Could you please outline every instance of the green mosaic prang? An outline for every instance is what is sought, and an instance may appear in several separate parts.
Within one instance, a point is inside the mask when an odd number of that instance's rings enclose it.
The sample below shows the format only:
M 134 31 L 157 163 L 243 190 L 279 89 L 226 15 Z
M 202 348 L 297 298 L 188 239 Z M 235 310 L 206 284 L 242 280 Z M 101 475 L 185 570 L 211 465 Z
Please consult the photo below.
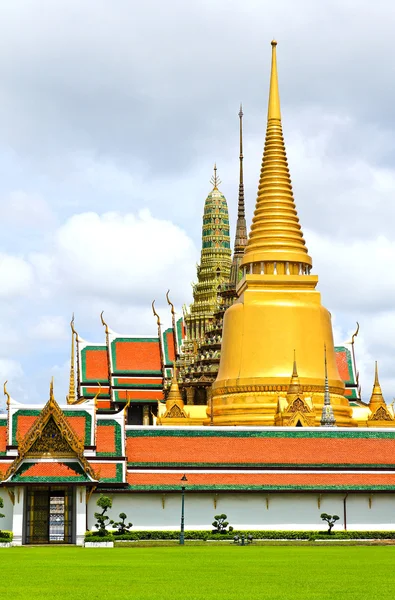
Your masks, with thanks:
M 349 438 L 362 439 L 395 439 L 395 428 L 391 431 L 350 431 L 345 428 L 332 430 L 319 428 L 315 431 L 298 430 L 290 428 L 290 431 L 236 431 L 224 431 L 220 429 L 216 430 L 209 428 L 206 430 L 195 430 L 191 428 L 186 430 L 151 428 L 153 429 L 129 430 L 126 431 L 126 437 L 209 437 L 254 438 L 297 438 L 301 439 L 306 438 L 334 438 L 345 439 Z
M 122 463 L 118 463 L 117 465 L 116 463 L 116 477 L 114 478 L 108 478 L 104 477 L 104 478 L 100 477 L 99 482 L 100 483 L 122 483 L 123 481 L 123 467 Z M 95 472 L 95 464 L 93 461 L 91 464 Z
M 120 424 L 114 420 L 103 420 L 97 419 L 97 427 L 106 426 L 110 426 L 114 427 L 115 439 L 115 452 L 96 452 L 96 456 L 122 456 L 122 432 Z
M 160 369 L 151 371 L 131 370 L 118 370 L 117 365 L 116 358 L 116 345 L 118 342 L 137 343 L 156 343 L 159 345 L 159 337 L 145 338 L 131 338 L 121 337 L 114 339 L 111 343 L 111 354 L 114 373 L 121 374 L 121 373 L 130 374 L 153 375 L 161 375 L 162 373 Z
M 82 380 L 82 384 L 87 384 L 91 383 L 97 385 L 99 381 L 101 385 L 109 385 L 108 377 L 100 380 L 96 379 L 88 379 L 86 375 L 86 355 L 87 351 L 103 351 L 107 354 L 107 349 L 105 345 L 93 345 L 91 346 L 87 346 L 81 350 L 81 362 Z
M 345 347 L 343 346 L 335 346 L 335 349 L 334 347 L 336 353 L 340 353 L 344 352 L 346 355 L 347 359 L 347 363 L 349 375 L 349 379 L 343 383 L 347 385 L 356 385 L 356 382 L 354 378 L 354 373 L 351 355 L 350 351 Z
M 280 486 L 266 485 L 255 485 L 241 484 L 227 485 L 185 485 L 185 491 L 186 495 L 190 491 L 277 491 L 281 492 L 294 491 L 391 491 L 395 491 L 395 485 L 391 486 L 381 485 L 325 485 L 299 485 Z M 132 491 L 153 491 L 157 492 L 166 491 L 176 491 L 181 493 L 181 485 L 133 485 L 129 484 L 128 489 Z
M 87 447 L 91 445 L 92 417 L 87 411 L 78 411 L 62 410 L 63 414 L 68 418 L 72 418 L 76 416 L 81 416 L 85 417 L 85 439 L 84 443 Z M 15 412 L 12 417 L 12 442 L 16 447 L 17 443 L 16 434 L 17 434 L 18 416 L 33 416 L 37 417 L 41 414 L 42 410 L 30 409 L 22 409 Z

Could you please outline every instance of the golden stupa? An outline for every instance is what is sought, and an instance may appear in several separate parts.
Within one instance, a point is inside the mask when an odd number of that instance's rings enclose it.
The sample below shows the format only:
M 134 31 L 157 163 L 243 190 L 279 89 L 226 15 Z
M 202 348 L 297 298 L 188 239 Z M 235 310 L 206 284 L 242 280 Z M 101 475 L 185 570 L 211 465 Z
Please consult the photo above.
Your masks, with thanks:
M 292 373 L 294 350 L 297 358 L 300 392 L 318 427 L 320 423 L 324 396 L 324 347 L 326 347 L 330 399 L 337 426 L 355 426 L 348 400 L 344 396 L 344 384 L 337 370 L 330 313 L 321 305 L 320 293 L 315 289 L 319 278 L 311 274 L 312 260 L 308 253 L 295 207 L 282 130 L 276 59 L 276 44 L 273 40 L 267 130 L 256 206 L 248 242 L 242 262 L 243 276 L 237 288 L 238 300 L 225 312 L 220 366 L 218 376 L 213 386 L 213 420 L 215 425 L 273 425 L 278 422 L 282 408 L 287 406 L 286 399 Z

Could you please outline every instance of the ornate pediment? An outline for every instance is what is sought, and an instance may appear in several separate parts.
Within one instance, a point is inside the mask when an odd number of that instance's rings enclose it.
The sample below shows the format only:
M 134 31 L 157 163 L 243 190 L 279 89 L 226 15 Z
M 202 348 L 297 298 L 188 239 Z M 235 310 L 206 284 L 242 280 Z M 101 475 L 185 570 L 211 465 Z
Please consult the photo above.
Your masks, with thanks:
M 175 403 L 165 415 L 166 418 L 186 418 L 185 412 L 177 405 Z
M 97 478 L 91 466 L 84 456 L 84 444 L 69 423 L 63 412 L 55 400 L 53 392 L 53 382 L 51 382 L 50 393 L 50 397 L 47 403 L 36 420 L 23 438 L 18 440 L 18 456 L 10 466 L 6 474 L 4 479 L 7 479 L 15 473 L 26 457 L 44 457 L 53 456 L 57 458 L 64 458 L 72 456 L 78 459 L 85 472 L 93 479 Z
M 370 416 L 369 420 L 376 421 L 392 421 L 394 420 L 390 414 L 387 408 L 383 406 L 379 406 L 381 407 L 378 407 L 374 414 Z
M 54 456 L 60 456 L 64 457 L 77 455 L 67 440 L 62 434 L 53 417 L 51 416 L 45 425 L 40 435 L 33 443 L 25 455 L 31 457 Z
M 302 399 L 298 397 L 293 401 L 287 409 L 287 412 L 292 413 L 294 413 L 298 412 L 305 413 L 311 412 L 309 408 L 306 404 Z

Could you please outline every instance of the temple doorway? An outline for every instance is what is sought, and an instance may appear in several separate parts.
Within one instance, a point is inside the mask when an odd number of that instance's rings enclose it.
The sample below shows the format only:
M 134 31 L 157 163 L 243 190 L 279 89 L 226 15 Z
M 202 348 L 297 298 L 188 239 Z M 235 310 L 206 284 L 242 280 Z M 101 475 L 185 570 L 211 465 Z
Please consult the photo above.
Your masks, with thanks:
M 27 488 L 26 505 L 25 532 L 25 544 L 62 544 L 73 543 L 73 487 L 48 486 L 37 487 L 33 487 Z

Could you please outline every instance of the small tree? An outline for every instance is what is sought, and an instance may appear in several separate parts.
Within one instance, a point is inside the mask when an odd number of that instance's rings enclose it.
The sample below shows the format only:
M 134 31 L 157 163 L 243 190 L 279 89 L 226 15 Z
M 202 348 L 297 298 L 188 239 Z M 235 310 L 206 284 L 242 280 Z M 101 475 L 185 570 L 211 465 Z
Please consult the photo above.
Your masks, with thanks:
M 130 521 L 127 525 L 125 522 L 127 518 L 126 514 L 122 512 L 122 513 L 119 514 L 120 521 L 118 522 L 112 520 L 111 519 L 110 524 L 115 526 L 117 529 L 117 534 L 123 534 L 128 533 L 128 532 L 133 525 Z
M 112 501 L 108 496 L 101 495 L 95 504 L 102 509 L 102 512 L 95 512 L 94 516 L 98 522 L 94 525 L 98 530 L 98 536 L 104 536 L 108 534 L 106 527 L 107 523 L 110 519 L 106 514 L 108 509 L 112 507 Z
M 326 521 L 329 527 L 327 533 L 330 535 L 332 533 L 332 529 L 337 521 L 339 520 L 339 516 L 335 515 L 330 515 L 326 513 L 322 513 L 321 516 L 322 521 Z
M 212 524 L 215 529 L 211 533 L 216 533 L 225 534 L 233 531 L 233 527 L 229 526 L 228 531 L 227 528 L 229 524 L 227 520 L 227 515 L 225 514 L 221 514 L 219 515 L 215 515 L 214 519 L 215 519 L 213 523 Z

